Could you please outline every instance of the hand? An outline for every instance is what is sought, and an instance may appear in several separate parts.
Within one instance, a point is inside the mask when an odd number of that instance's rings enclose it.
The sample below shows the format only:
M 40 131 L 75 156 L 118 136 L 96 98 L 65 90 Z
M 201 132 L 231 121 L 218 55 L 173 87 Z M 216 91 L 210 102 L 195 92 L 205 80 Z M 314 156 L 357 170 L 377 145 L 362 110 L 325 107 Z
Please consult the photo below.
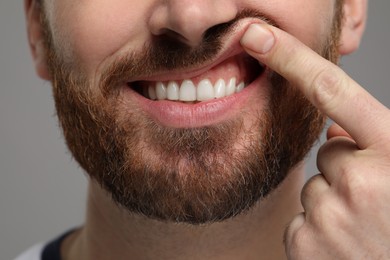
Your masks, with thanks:
M 388 109 L 368 93 L 337 66 L 324 59 L 293 37 L 278 29 L 267 25 L 252 24 L 244 35 L 241 43 L 248 53 L 298 87 L 315 106 L 337 123 L 328 130 L 328 140 L 320 149 L 317 160 L 318 168 L 321 173 L 311 178 L 304 186 L 301 197 L 304 212 L 293 219 L 285 233 L 285 243 L 286 253 L 289 259 L 390 259 L 390 114 Z

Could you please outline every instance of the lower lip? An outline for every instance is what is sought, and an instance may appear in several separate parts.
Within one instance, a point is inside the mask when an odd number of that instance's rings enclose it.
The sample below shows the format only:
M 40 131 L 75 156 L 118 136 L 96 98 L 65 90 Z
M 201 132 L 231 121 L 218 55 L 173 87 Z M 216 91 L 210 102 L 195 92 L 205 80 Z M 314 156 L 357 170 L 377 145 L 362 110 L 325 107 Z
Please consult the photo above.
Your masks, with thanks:
M 138 103 L 139 107 L 143 111 L 158 123 L 166 127 L 179 128 L 191 128 L 202 127 L 216 124 L 233 118 L 246 107 L 253 105 L 249 102 L 251 98 L 259 95 L 259 92 L 264 92 L 267 81 L 267 71 L 263 73 L 254 81 L 240 92 L 227 97 L 193 104 L 188 104 L 166 100 L 154 101 L 144 97 L 129 87 L 126 87 L 125 95 L 131 95 L 133 100 Z M 256 106 L 262 106 L 257 101 Z

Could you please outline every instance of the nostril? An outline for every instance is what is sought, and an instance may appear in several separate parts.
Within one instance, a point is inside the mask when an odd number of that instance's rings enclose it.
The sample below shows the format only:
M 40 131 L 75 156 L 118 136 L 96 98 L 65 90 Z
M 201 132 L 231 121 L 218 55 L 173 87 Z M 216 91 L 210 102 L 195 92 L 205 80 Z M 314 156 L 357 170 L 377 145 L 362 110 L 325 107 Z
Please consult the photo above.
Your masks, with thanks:
M 171 0 L 169 1 L 159 1 L 152 10 L 147 22 L 150 32 L 155 36 L 159 36 L 163 35 L 181 42 L 192 48 L 200 45 L 206 35 L 206 31 L 213 27 L 226 23 L 227 24 L 237 16 L 238 10 L 237 4 L 233 1 L 224 1 L 223 8 L 221 8 L 221 3 L 218 1 L 204 1 L 182 0 Z
M 167 41 L 175 42 L 179 42 L 183 43 L 188 44 L 189 40 L 187 39 L 182 35 L 170 29 L 165 28 L 161 30 L 160 31 L 158 37 Z

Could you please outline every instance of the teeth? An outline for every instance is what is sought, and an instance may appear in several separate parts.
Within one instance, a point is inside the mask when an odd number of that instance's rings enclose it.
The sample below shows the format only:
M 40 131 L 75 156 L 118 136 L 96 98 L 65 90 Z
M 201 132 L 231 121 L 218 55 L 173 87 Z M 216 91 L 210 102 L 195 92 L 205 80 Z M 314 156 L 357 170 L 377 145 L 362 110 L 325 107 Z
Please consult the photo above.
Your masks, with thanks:
M 197 93 L 196 88 L 192 81 L 190 80 L 184 80 L 181 85 L 180 90 L 180 100 L 183 101 L 196 101 L 197 99 Z
M 221 98 L 226 97 L 239 92 L 243 90 L 246 86 L 244 82 L 240 82 L 237 86 L 236 81 L 237 83 L 236 77 L 232 77 L 227 83 L 222 79 L 217 80 L 213 86 L 209 79 L 204 79 L 199 82 L 196 87 L 192 81 L 193 80 L 184 80 L 180 85 L 175 81 L 171 81 L 167 83 L 159 82 L 156 83 L 155 86 L 149 86 L 147 90 L 147 95 L 150 99 L 155 100 L 174 100 L 186 102 L 201 101 L 205 101 L 210 100 L 216 98 Z
M 155 100 L 157 99 L 156 88 L 151 86 L 149 86 L 148 89 L 148 94 L 150 99 Z
M 156 95 L 158 100 L 162 100 L 167 98 L 167 90 L 165 84 L 161 82 L 157 82 L 155 89 Z M 151 88 L 153 88 L 152 86 Z
M 232 77 L 227 85 L 226 92 L 226 94 L 227 96 L 232 95 L 234 92 L 235 94 L 236 86 L 236 79 L 234 76 L 233 79 Z
M 197 88 L 197 100 L 200 101 L 205 101 L 213 99 L 215 96 L 214 92 L 214 88 L 210 81 L 207 79 L 203 79 L 205 80 L 200 81 Z
M 171 80 L 168 84 L 167 91 L 167 98 L 170 100 L 179 100 L 179 91 L 180 87 L 179 86 L 176 82 L 172 81 Z
M 219 79 L 215 84 L 214 88 L 215 94 L 215 98 L 220 98 L 225 97 L 226 91 L 226 85 L 224 80 L 223 79 Z
M 239 84 L 235 89 L 235 93 L 239 93 L 241 91 L 245 88 L 245 84 L 243 82 Z

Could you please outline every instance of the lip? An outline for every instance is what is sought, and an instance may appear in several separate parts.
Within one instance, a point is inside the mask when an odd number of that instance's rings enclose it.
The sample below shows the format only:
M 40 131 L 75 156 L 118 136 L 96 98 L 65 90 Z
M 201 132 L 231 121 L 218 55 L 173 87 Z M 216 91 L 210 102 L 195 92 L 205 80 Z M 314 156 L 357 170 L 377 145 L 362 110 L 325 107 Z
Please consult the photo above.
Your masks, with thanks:
M 257 18 L 245 18 L 238 22 L 234 27 L 233 31 L 224 42 L 221 53 L 216 59 L 210 61 L 210 63 L 204 64 L 200 68 L 186 69 L 182 69 L 166 72 L 168 71 L 157 72 L 153 75 L 149 75 L 146 77 L 136 77 L 129 79 L 125 84 L 138 81 L 160 81 L 179 80 L 193 78 L 202 74 L 226 60 L 243 52 L 243 48 L 241 47 L 240 40 L 244 34 L 249 25 L 255 22 L 259 23 L 266 23 L 266 22 Z
M 260 107 L 265 105 L 260 103 L 253 104 L 253 97 L 261 95 L 261 92 L 266 92 L 268 68 L 263 72 L 244 89 L 240 92 L 223 98 L 191 104 L 166 100 L 162 100 L 156 101 L 148 99 L 141 95 L 131 88 L 126 83 L 124 89 L 124 95 L 128 95 L 133 102 L 152 119 L 163 126 L 175 128 L 197 128 L 217 124 L 226 120 L 232 119 L 247 107 L 255 105 Z M 200 68 L 190 70 L 163 72 L 144 78 L 133 78 L 131 82 L 140 81 L 162 81 L 188 79 L 198 77 L 229 58 L 242 54 L 244 51 L 239 41 L 252 20 L 258 21 L 258 19 L 246 19 L 247 23 L 243 21 L 236 25 L 236 30 L 225 42 L 223 50 L 219 56 L 208 64 L 204 65 Z
M 127 87 L 125 93 L 132 96 L 139 107 L 143 111 L 154 120 L 163 126 L 175 128 L 196 128 L 213 125 L 235 117 L 247 107 L 255 105 L 261 107 L 265 105 L 258 102 L 254 104 L 251 99 L 254 96 L 264 95 L 266 91 L 268 69 L 243 90 L 240 92 L 227 97 L 194 104 L 188 104 L 166 100 L 158 101 L 154 101 L 146 98 Z

